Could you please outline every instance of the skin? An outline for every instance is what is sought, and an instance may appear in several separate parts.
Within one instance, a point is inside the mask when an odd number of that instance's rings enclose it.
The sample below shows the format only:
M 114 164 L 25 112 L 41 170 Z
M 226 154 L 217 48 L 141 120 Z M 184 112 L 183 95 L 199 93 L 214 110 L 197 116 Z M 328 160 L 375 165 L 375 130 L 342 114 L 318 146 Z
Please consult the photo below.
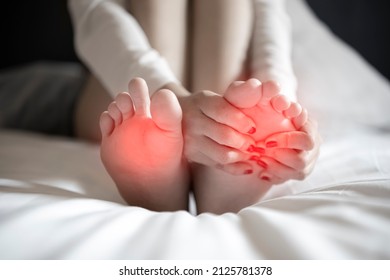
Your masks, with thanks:
M 189 7 L 188 1 L 176 0 L 157 1 L 153 0 L 135 1 L 127 0 L 127 7 L 143 29 L 152 47 L 164 57 L 180 83 L 168 83 L 162 87 L 168 89 L 175 95 L 182 111 L 182 145 L 182 159 L 188 162 L 191 169 L 191 178 L 199 212 L 237 212 L 243 207 L 255 203 L 269 187 L 293 178 L 304 178 L 311 170 L 318 155 L 319 141 L 315 124 L 298 104 L 289 102 L 280 97 L 271 100 L 267 107 L 262 107 L 262 111 L 267 111 L 279 119 L 283 114 L 296 129 L 275 131 L 271 134 L 259 136 L 265 130 L 260 128 L 265 122 L 255 121 L 260 114 L 254 108 L 256 101 L 245 95 L 261 97 L 254 81 L 248 83 L 236 82 L 254 76 L 260 79 L 273 79 L 275 84 L 279 82 L 284 93 L 294 98 L 295 94 L 294 80 L 293 72 L 289 70 L 289 61 L 282 69 L 278 59 L 271 61 L 265 52 L 264 68 L 252 72 L 250 51 L 254 28 L 253 1 L 235 0 L 194 1 Z M 77 110 L 76 132 L 96 140 L 100 137 L 91 124 L 91 120 L 96 120 L 102 109 L 90 111 L 93 104 L 97 103 L 98 90 L 87 86 L 90 92 Z M 167 206 L 168 196 L 159 201 L 152 195 L 152 199 L 135 202 L 131 200 L 138 195 L 131 183 L 137 185 L 142 183 L 132 179 L 126 187 L 126 180 L 122 180 L 118 187 L 123 194 L 127 187 L 134 190 L 129 199 L 128 203 L 156 210 L 168 210 Z M 120 131 L 122 115 L 116 109 L 120 102 L 116 99 L 116 105 L 107 106 L 102 100 L 103 106 L 94 108 L 107 108 L 107 113 L 111 119 L 108 123 Z M 188 184 L 180 188 L 168 189 L 163 183 L 158 189 L 180 193 L 181 201 L 186 201 L 184 193 L 189 191 Z M 238 186 L 248 186 L 240 189 L 224 188 L 230 184 Z M 155 177 L 161 171 L 157 168 L 149 172 Z M 287 57 L 286 48 L 281 48 L 281 57 Z M 115 159 L 105 156 L 106 165 Z M 103 140 L 102 151 L 107 145 L 111 142 Z M 252 146 L 258 149 L 251 152 L 247 151 Z M 233 80 L 232 87 L 225 91 Z M 85 116 L 89 116 L 85 121 L 80 121 Z M 240 90 L 230 90 L 240 86 Z M 138 145 L 137 150 L 145 147 Z M 139 195 L 144 191 L 139 188 Z M 130 92 L 132 98 L 137 96 Z M 129 152 L 128 157 L 134 156 Z
M 171 90 L 161 90 L 154 94 L 150 101 L 146 83 L 141 79 L 135 79 L 129 83 L 129 93 L 121 93 L 102 115 L 100 125 L 103 137 L 101 152 L 104 165 L 116 183 L 122 195 L 129 204 L 140 206 L 159 211 L 173 211 L 187 208 L 189 187 L 188 161 L 191 165 L 194 176 L 194 191 L 199 212 L 212 212 L 216 213 L 235 212 L 257 201 L 269 187 L 293 178 L 301 180 L 312 167 L 317 154 L 308 152 L 314 148 L 314 142 L 309 135 L 314 127 L 307 119 L 307 114 L 298 104 L 290 102 L 284 97 L 278 94 L 278 89 L 274 83 L 267 83 L 263 85 L 255 79 L 233 83 L 224 96 L 208 91 L 203 91 L 193 95 L 183 95 L 178 99 Z M 265 117 L 277 120 L 272 126 L 273 130 L 264 138 L 264 132 L 270 127 L 260 129 L 261 122 L 256 120 L 256 114 L 266 109 Z M 228 184 L 243 184 L 247 187 L 244 193 L 233 191 Z M 219 172 L 224 172 L 235 178 L 223 183 L 218 183 L 218 178 L 224 177 Z

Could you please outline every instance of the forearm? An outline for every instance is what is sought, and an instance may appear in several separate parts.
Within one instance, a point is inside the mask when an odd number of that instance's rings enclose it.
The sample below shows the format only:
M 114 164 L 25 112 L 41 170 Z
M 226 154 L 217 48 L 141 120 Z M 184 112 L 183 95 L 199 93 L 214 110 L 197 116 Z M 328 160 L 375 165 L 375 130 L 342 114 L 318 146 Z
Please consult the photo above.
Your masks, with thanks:
M 292 41 L 290 20 L 285 8 L 285 0 L 253 0 L 255 13 L 252 54 L 251 71 L 253 77 L 257 78 L 263 82 L 269 80 L 275 80 L 281 87 L 282 93 L 291 99 L 296 101 L 296 91 L 297 85 L 295 76 L 293 71 L 291 54 L 292 50 Z
M 94 0 L 69 0 L 69 7 L 75 32 L 75 44 L 77 53 L 81 59 L 100 80 L 112 95 L 116 95 L 119 92 L 127 90 L 128 82 L 135 77 L 141 77 L 145 79 L 149 87 L 151 93 L 166 84 L 177 81 L 174 75 L 165 61 L 156 51 L 152 49 L 143 31 L 134 18 L 120 5 L 116 1 Z

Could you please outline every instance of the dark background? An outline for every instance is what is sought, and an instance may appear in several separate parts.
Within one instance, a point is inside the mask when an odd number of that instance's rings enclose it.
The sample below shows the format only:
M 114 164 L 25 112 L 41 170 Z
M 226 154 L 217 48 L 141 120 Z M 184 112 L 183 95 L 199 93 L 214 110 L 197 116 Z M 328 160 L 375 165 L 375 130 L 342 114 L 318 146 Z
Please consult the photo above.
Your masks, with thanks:
M 65 0 L 36 0 L 32 1 L 5 1 L 1 6 L 0 16 L 1 36 L 1 52 L 0 69 L 37 60 L 78 61 L 73 48 L 72 28 Z M 306 0 L 320 18 L 329 25 L 332 31 L 357 50 L 375 67 L 390 80 L 390 15 L 388 0 Z

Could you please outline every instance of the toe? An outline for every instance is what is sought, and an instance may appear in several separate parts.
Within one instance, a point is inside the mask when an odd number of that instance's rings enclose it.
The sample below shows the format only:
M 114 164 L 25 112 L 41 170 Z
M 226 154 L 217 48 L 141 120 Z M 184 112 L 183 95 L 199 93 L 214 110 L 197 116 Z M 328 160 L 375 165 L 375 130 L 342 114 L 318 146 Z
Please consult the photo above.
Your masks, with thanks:
M 299 129 L 307 122 L 308 118 L 308 113 L 306 109 L 302 109 L 302 112 L 298 116 L 293 118 L 292 120 L 297 130 L 298 129 Z
M 262 94 L 260 102 L 262 104 L 268 104 L 268 103 L 272 98 L 280 93 L 280 88 L 276 82 L 272 81 L 266 81 L 262 86 Z
M 290 107 L 284 111 L 284 113 L 285 117 L 289 118 L 293 118 L 299 116 L 302 112 L 302 107 L 297 103 L 292 103 Z
M 278 95 L 274 97 L 271 100 L 272 107 L 278 112 L 281 113 L 290 107 L 290 103 L 286 96 L 280 95 Z
M 101 133 L 103 138 L 109 136 L 112 132 L 115 126 L 114 121 L 106 110 L 101 114 L 100 119 L 100 127 Z
M 116 104 L 118 108 L 122 115 L 122 119 L 125 120 L 132 116 L 134 113 L 133 103 L 129 94 L 125 92 L 121 92 L 123 93 L 118 94 L 116 98 Z
M 112 119 L 113 119 L 116 126 L 122 123 L 122 114 L 118 107 L 117 108 L 116 101 L 115 101 L 111 103 L 110 103 L 107 110 Z
M 148 87 L 145 81 L 141 78 L 136 78 L 131 80 L 128 87 L 129 89 L 129 93 L 133 102 L 135 111 L 135 115 L 146 117 L 150 117 L 151 116 L 150 109 L 150 99 Z
M 182 111 L 179 103 L 175 95 L 169 90 L 160 90 L 154 94 L 151 101 L 151 109 L 150 107 L 152 117 L 156 125 L 160 128 L 167 131 L 173 131 L 181 133 L 181 129 Z
M 256 79 L 250 79 L 245 82 L 239 81 L 233 82 L 229 87 L 223 97 L 230 103 L 236 107 L 241 108 L 250 108 L 256 105 L 259 101 L 261 97 L 261 93 L 260 89 L 261 87 L 261 82 Z

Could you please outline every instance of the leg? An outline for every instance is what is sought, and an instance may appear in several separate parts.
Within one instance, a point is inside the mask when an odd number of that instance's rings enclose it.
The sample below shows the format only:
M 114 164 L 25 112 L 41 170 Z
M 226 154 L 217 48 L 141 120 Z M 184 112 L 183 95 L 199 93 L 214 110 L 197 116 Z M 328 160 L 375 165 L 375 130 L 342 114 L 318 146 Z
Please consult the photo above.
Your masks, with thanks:
M 90 76 L 78 99 L 75 109 L 74 116 L 74 132 L 76 137 L 86 140 L 94 142 L 101 142 L 101 135 L 99 127 L 99 117 L 101 113 L 105 110 L 110 102 L 112 102 L 112 99 L 109 94 L 100 83 L 92 74 Z
M 158 0 L 127 0 L 129 12 L 136 18 L 147 36 L 152 47 L 158 51 L 167 61 L 178 79 L 185 85 L 186 83 L 186 78 L 185 74 L 186 70 L 187 30 L 187 0 L 166 0 L 162 1 Z
M 251 1 L 247 0 L 198 0 L 193 3 L 194 7 L 193 12 L 193 42 L 192 61 L 191 88 L 192 92 L 196 92 L 207 89 L 219 93 L 223 93 L 231 82 L 237 80 L 244 78 L 247 54 L 252 33 L 252 23 L 253 19 Z
M 186 53 L 186 17 L 187 1 L 181 0 L 167 0 L 163 1 L 155 0 L 145 0 L 141 1 L 135 0 L 127 0 L 129 10 L 138 21 L 147 35 L 152 46 L 157 50 L 165 57 L 178 79 L 185 83 Z M 95 77 L 91 76 L 83 90 L 76 106 L 74 118 L 75 135 L 80 138 L 91 141 L 98 142 L 101 140 L 98 121 L 100 115 L 107 107 L 112 100 L 110 96 L 100 83 Z
M 206 89 L 222 94 L 233 80 L 245 79 L 246 60 L 252 31 L 252 23 L 253 19 L 251 1 L 233 0 L 198 0 L 193 2 L 192 29 L 193 27 L 192 47 L 191 91 L 196 92 Z M 194 181 L 194 191 L 198 212 L 210 212 L 219 213 L 239 210 L 234 202 L 233 206 L 229 201 L 233 185 L 247 185 L 251 182 L 243 182 L 243 178 L 249 179 L 249 176 L 230 176 L 219 170 L 201 165 L 193 165 Z M 238 196 L 232 198 L 236 201 L 240 198 L 247 199 L 248 189 L 240 188 L 242 194 L 234 193 Z M 225 206 L 231 204 L 230 210 Z M 228 182 L 223 179 L 229 177 Z M 226 182 L 228 186 L 224 187 Z M 240 205 L 245 204 L 238 202 Z
M 150 101 L 147 85 L 143 79 L 133 79 L 129 85 L 129 93 L 122 93 L 117 96 L 116 100 L 108 106 L 108 110 L 102 114 L 100 124 L 102 135 L 101 154 L 102 162 L 115 182 L 121 195 L 130 205 L 139 206 L 158 211 L 170 211 L 188 209 L 188 177 L 186 164 L 182 157 L 183 141 L 181 126 L 181 118 L 182 114 L 180 106 L 174 94 L 168 90 L 157 91 Z

